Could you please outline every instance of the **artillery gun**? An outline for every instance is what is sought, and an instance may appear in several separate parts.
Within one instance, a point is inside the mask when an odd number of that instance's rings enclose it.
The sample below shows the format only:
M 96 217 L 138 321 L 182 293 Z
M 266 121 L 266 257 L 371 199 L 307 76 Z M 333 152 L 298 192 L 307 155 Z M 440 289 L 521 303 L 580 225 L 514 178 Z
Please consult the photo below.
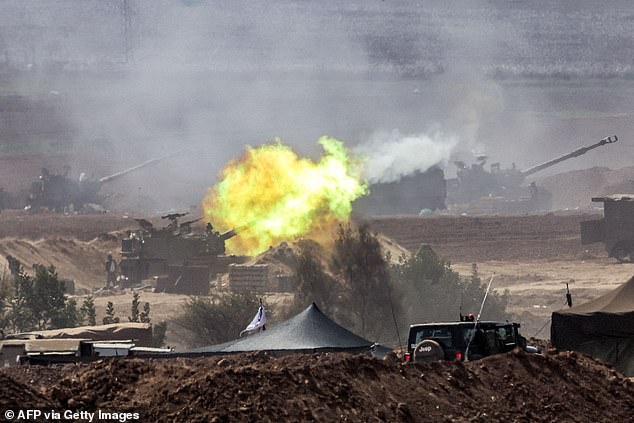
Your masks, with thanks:
M 239 233 L 242 227 L 222 233 L 215 231 L 209 222 L 205 233 L 192 233 L 191 225 L 203 218 L 192 220 L 179 224 L 178 219 L 187 215 L 187 213 L 173 213 L 161 217 L 170 222 L 162 228 L 155 228 L 152 223 L 144 219 L 136 219 L 141 228 L 122 241 L 120 269 L 124 288 L 139 285 L 146 279 L 157 278 L 156 292 L 167 292 L 197 295 L 206 295 L 209 290 L 209 282 L 218 274 L 227 272 L 229 264 L 246 262 L 246 257 L 226 255 L 225 242 Z
M 89 179 L 83 172 L 78 179 L 72 179 L 68 175 L 70 169 L 67 165 L 64 172 L 59 174 L 51 173 L 46 168 L 42 168 L 39 178 L 31 186 L 25 209 L 32 212 L 37 212 L 46 209 L 57 212 L 72 211 L 86 211 L 90 205 L 100 205 L 104 199 L 99 194 L 101 187 L 105 184 L 120 178 L 130 173 L 172 157 L 181 152 L 176 152 L 163 157 L 151 159 L 122 171 L 97 179 Z
M 413 174 L 402 177 L 399 181 L 376 183 L 369 186 L 369 195 L 358 199 L 354 204 L 355 211 L 372 216 L 407 214 L 420 214 L 423 209 L 436 210 L 446 208 L 445 202 L 447 195 L 446 183 L 443 170 L 435 166 L 423 172 L 418 171 Z
M 536 186 L 534 182 L 528 185 L 524 185 L 527 177 L 562 162 L 582 155 L 596 148 L 618 142 L 618 136 L 611 136 L 603 139 L 594 144 L 576 149 L 571 152 L 523 170 L 517 169 L 513 163 L 512 168 L 502 169 L 499 163 L 492 163 L 489 171 L 485 167 L 487 157 L 483 156 L 478 157 L 476 162 L 469 167 L 463 162 L 454 162 L 458 168 L 456 178 L 447 180 L 448 197 L 450 204 L 459 205 L 466 205 L 468 211 L 483 205 L 488 205 L 491 212 L 516 212 L 520 213 L 543 210 L 549 210 L 551 206 L 551 194 L 542 188 Z

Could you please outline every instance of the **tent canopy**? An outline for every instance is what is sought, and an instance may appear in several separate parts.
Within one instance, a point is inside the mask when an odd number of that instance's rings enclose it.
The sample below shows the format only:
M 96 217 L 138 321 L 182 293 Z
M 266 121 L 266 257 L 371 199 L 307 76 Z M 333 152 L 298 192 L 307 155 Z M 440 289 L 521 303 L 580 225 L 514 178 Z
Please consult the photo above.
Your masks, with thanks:
M 331 351 L 368 351 L 373 343 L 358 336 L 336 323 L 320 311 L 316 304 L 312 303 L 309 307 L 294 317 L 271 328 L 261 332 L 221 344 L 204 347 L 188 351 L 188 353 L 226 353 L 256 351 L 277 351 L 300 352 Z
M 551 335 L 551 341 L 556 348 L 581 351 L 614 366 L 627 376 L 634 376 L 634 277 L 627 282 L 610 292 L 589 302 L 565 310 L 554 312 L 552 316 Z
M 634 312 L 634 277 L 628 281 L 615 289 L 591 301 L 571 308 L 560 313 L 577 314 L 589 314 L 602 312 L 605 313 L 625 313 Z

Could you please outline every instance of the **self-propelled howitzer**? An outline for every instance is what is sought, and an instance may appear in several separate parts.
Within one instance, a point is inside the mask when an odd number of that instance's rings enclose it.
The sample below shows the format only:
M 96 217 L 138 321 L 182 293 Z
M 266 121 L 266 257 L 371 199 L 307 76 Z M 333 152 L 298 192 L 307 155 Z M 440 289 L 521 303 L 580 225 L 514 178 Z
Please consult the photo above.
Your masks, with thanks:
M 156 287 L 156 292 L 169 292 L 200 295 L 209 293 L 209 281 L 215 279 L 217 274 L 226 272 L 230 263 L 241 263 L 246 259 L 238 256 L 226 256 L 225 241 L 237 235 L 245 227 L 240 227 L 222 233 L 215 231 L 209 223 L 204 233 L 192 233 L 187 225 L 200 219 L 179 224 L 176 219 L 186 214 L 172 214 L 163 217 L 170 220 L 169 224 L 162 228 L 154 228 L 151 223 L 143 219 L 137 220 L 142 228 L 122 241 L 120 270 L 122 278 L 121 282 L 122 286 L 132 286 L 140 284 L 144 280 L 156 278 L 159 282 Z
M 448 181 L 448 195 L 450 204 L 459 205 L 469 205 L 468 209 L 474 209 L 473 204 L 487 203 L 492 212 L 506 212 L 505 206 L 496 209 L 496 204 L 505 202 L 517 209 L 511 212 L 525 212 L 550 209 L 550 202 L 551 194 L 543 189 L 536 186 L 534 182 L 529 185 L 525 185 L 526 178 L 538 172 L 562 162 L 582 155 L 596 148 L 617 142 L 618 136 L 609 136 L 591 145 L 576 149 L 571 152 L 523 170 L 517 169 L 514 164 L 512 168 L 501 168 L 499 163 L 492 163 L 489 170 L 485 168 L 486 156 L 479 157 L 477 162 L 468 167 L 464 162 L 455 162 L 458 167 L 457 178 Z
M 26 209 L 32 212 L 36 212 L 45 209 L 60 212 L 71 210 L 80 211 L 90 204 L 102 204 L 103 198 L 98 194 L 103 184 L 116 180 L 130 173 L 175 156 L 181 152 L 177 152 L 158 158 L 154 158 L 119 172 L 97 179 L 89 179 L 83 172 L 78 179 L 69 178 L 68 173 L 68 166 L 64 174 L 54 174 L 43 168 L 37 181 L 33 182 L 26 204 Z

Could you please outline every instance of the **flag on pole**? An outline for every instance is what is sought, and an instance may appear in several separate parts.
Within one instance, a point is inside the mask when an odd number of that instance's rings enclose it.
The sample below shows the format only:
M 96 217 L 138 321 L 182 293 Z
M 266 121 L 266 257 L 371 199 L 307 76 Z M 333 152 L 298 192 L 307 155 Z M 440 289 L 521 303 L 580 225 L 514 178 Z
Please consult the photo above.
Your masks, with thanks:
M 260 300 L 260 305 L 256 314 L 252 320 L 246 328 L 246 329 L 240 332 L 240 337 L 245 333 L 251 332 L 260 328 L 262 328 L 262 330 L 266 330 L 265 326 L 266 322 L 266 317 L 265 308 Z

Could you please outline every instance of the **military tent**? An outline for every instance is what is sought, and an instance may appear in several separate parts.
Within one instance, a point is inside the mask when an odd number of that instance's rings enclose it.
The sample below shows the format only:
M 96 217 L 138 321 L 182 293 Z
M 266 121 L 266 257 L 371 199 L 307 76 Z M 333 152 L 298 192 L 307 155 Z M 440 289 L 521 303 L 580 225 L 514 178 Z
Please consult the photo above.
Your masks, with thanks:
M 187 352 L 189 354 L 217 354 L 256 351 L 264 351 L 284 353 L 289 352 L 313 352 L 332 351 L 369 352 L 373 343 L 356 335 L 336 323 L 320 311 L 316 304 L 312 304 L 302 312 L 288 320 L 266 330 L 221 344 L 194 349 Z
M 565 310 L 554 312 L 552 316 L 551 335 L 552 344 L 559 349 L 580 351 L 611 365 L 627 376 L 634 376 L 634 276 L 629 281 L 610 292 L 587 303 Z

